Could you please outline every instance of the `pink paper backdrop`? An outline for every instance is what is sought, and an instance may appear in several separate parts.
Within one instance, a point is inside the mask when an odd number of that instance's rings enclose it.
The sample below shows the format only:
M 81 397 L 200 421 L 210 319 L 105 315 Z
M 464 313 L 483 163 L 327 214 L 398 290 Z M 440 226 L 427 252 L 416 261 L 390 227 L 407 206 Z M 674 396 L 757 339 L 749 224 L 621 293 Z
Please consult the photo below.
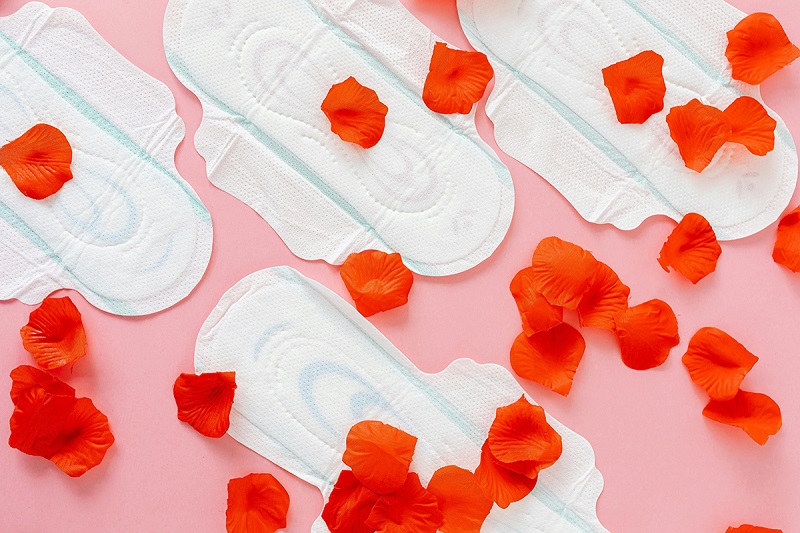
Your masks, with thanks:
M 420 369 L 436 373 L 458 356 L 509 366 L 508 350 L 521 325 L 507 288 L 515 272 L 526 265 L 538 240 L 553 234 L 588 247 L 632 288 L 632 303 L 659 297 L 669 302 L 678 314 L 683 341 L 661 369 L 638 374 L 622 365 L 612 334 L 585 330 L 588 347 L 571 396 L 565 399 L 531 382 L 522 385 L 553 415 L 591 441 L 607 486 L 599 502 L 599 517 L 613 533 L 725 532 L 726 526 L 749 522 L 790 532 L 800 530 L 800 445 L 798 388 L 800 332 L 800 277 L 774 264 L 771 257 L 776 225 L 753 237 L 724 245 L 718 271 L 695 287 L 679 276 L 664 273 L 655 260 L 673 222 L 653 218 L 631 233 L 586 223 L 550 185 L 522 165 L 501 154 L 513 173 L 517 195 L 517 209 L 508 237 L 492 258 L 470 272 L 445 279 L 417 278 L 409 306 L 371 319 Z M 175 79 L 164 57 L 160 30 L 167 0 L 49 0 L 49 5 L 75 7 L 125 57 L 170 87 L 189 132 L 176 157 L 178 167 L 212 213 L 215 232 L 214 253 L 206 276 L 190 297 L 169 310 L 150 317 L 126 319 L 96 311 L 77 294 L 71 294 L 83 314 L 90 341 L 90 356 L 59 374 L 108 415 L 117 440 L 102 465 L 80 479 L 70 479 L 48 462 L 0 445 L 0 532 L 224 532 L 227 479 L 255 472 L 272 472 L 286 486 L 292 497 L 288 532 L 306 532 L 322 508 L 319 492 L 229 438 L 207 440 L 177 421 L 171 387 L 178 373 L 191 371 L 195 338 L 201 324 L 225 290 L 246 275 L 272 265 L 290 265 L 345 297 L 346 292 L 334 266 L 297 260 L 264 221 L 246 206 L 207 182 L 204 163 L 190 142 L 202 116 L 198 100 Z M 679 360 L 691 335 L 702 326 L 722 327 L 762 358 L 745 382 L 746 389 L 769 393 L 783 408 L 784 429 L 762 449 L 740 431 L 710 422 L 700 415 L 707 397 L 691 383 Z M 9 370 L 33 360 L 21 347 L 18 332 L 32 309 L 18 302 L 0 303 L 0 338 L 5 340 L 0 362 L 0 391 L 10 390 Z M 800 139 L 800 108 L 795 104 L 800 85 L 800 64 L 764 83 L 765 101 L 786 120 L 796 139 Z M 404 0 L 406 5 L 443 37 L 465 47 L 466 41 L 457 22 L 454 1 Z M 794 2 L 775 0 L 731 0 L 744 11 L 769 11 L 779 17 L 795 42 L 800 42 L 800 12 Z M 24 0 L 0 0 L 0 16 L 16 12 Z M 491 125 L 481 110 L 480 133 L 493 145 Z M 11 416 L 12 404 L 4 391 L 0 396 L 0 415 Z M 8 440 L 8 424 L 1 423 L 0 442 Z

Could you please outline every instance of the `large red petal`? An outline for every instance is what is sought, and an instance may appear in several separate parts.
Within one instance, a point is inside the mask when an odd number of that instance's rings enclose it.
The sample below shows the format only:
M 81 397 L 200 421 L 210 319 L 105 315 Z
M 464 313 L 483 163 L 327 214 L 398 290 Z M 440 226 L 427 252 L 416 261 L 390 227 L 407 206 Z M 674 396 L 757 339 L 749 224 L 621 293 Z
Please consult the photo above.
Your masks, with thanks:
M 394 492 L 402 487 L 406 480 L 417 442 L 417 438 L 392 426 L 376 421 L 363 421 L 354 425 L 348 433 L 346 450 L 343 456 L 343 462 L 351 468 L 356 478 L 368 488 L 376 493 L 383 494 Z
M 732 133 L 729 142 L 743 144 L 753 155 L 763 156 L 770 152 L 774 149 L 776 120 L 770 117 L 763 105 L 757 100 L 748 96 L 740 96 L 723 112 L 725 117 L 731 125 Z
M 614 64 L 602 70 L 604 83 L 609 91 L 619 122 L 625 124 L 642 124 L 652 115 L 663 110 L 666 87 L 662 71 L 664 62 L 663 57 L 654 51 L 646 50 L 630 58 Z
M 492 455 L 487 441 L 482 448 L 480 464 L 475 472 L 475 481 L 487 497 L 496 503 L 499 507 L 506 509 L 510 504 L 521 500 L 533 490 L 539 478 L 532 479 L 524 475 L 514 472 L 498 461 Z
M 189 424 L 197 431 L 205 436 L 213 438 L 220 438 L 228 431 L 230 424 L 230 413 L 232 409 L 236 387 L 235 372 L 216 372 L 198 375 L 181 373 L 174 384 L 173 391 L 178 410 L 178 419 Z
M 666 120 L 669 127 L 671 137 L 677 145 L 686 167 L 699 173 L 703 171 L 711 162 L 718 151 L 731 137 L 732 129 L 723 112 L 712 106 L 704 105 L 698 99 L 693 99 L 686 105 L 673 107 L 667 115 Z
M 383 135 L 385 128 L 385 118 L 388 112 L 388 107 L 379 100 L 377 93 L 373 90 L 360 84 L 355 78 L 350 77 L 343 82 L 333 85 L 323 102 L 321 108 L 331 123 L 331 130 L 344 141 L 357 144 L 364 148 L 370 148 L 376 145 Z
M 226 515 L 226 527 L 228 533 L 272 533 L 285 528 L 287 524 L 286 519 L 290 503 L 290 497 L 286 490 L 276 478 L 270 474 L 250 474 L 242 478 L 231 479 L 228 484 L 228 495 Z
M 387 311 L 405 305 L 408 301 L 408 297 L 413 284 L 413 274 L 404 264 L 399 253 L 389 254 L 375 250 L 368 250 L 363 252 L 350 254 L 340 268 L 340 275 L 358 310 L 364 316 L 371 316 L 379 312 Z
M 707 327 L 699 330 L 692 338 L 682 361 L 687 368 L 693 382 L 705 389 L 711 399 L 718 400 L 730 400 L 736 395 L 743 380 L 758 360 L 758 357 L 749 352 L 745 347 L 725 332 L 716 328 Z
M 781 410 L 775 401 L 767 395 L 739 390 L 733 399 L 723 401 L 711 400 L 703 411 L 703 415 L 712 420 L 725 424 L 740 428 L 746 432 L 754 441 L 763 446 L 768 441 L 769 437 L 776 434 L 782 426 Z
M 589 289 L 595 279 L 595 274 L 600 264 L 591 253 L 576 245 L 555 237 L 548 237 L 541 241 L 537 247 L 532 258 L 532 269 L 533 289 L 544 296 L 551 304 L 570 309 L 576 309 L 584 295 Z
M 779 22 L 773 15 L 765 13 L 754 13 L 744 18 L 731 30 L 727 32 L 728 44 L 725 54 L 731 64 L 733 78 L 751 84 L 756 85 L 761 83 L 770 76 L 800 57 L 800 49 L 791 43 L 783 28 Z
M 59 298 L 48 297 L 30 315 L 28 324 L 20 329 L 24 349 L 32 354 L 38 365 L 42 368 L 50 370 L 62 367 L 68 364 L 73 363 L 86 355 L 87 341 L 80 313 L 69 297 Z
M 0 165 L 8 174 L 21 193 L 30 198 L 40 200 L 48 197 L 60 190 L 64 184 L 73 177 L 70 167 L 72 162 L 72 149 L 67 139 L 61 131 L 54 127 L 46 124 L 38 124 L 17 139 L 0 148 Z
M 34 367 L 26 365 L 21 365 L 13 370 L 10 374 L 12 381 L 12 386 L 10 394 L 13 403 L 16 404 L 21 396 L 33 388 L 41 388 L 47 392 L 56 395 L 75 397 L 75 389 L 62 381 Z
M 658 261 L 664 270 L 668 272 L 671 267 L 695 284 L 715 270 L 722 251 L 713 229 L 705 218 L 695 213 L 690 213 L 684 216 L 663 245 Z
M 474 473 L 456 466 L 445 466 L 435 472 L 428 486 L 428 491 L 434 495 L 438 503 L 439 510 L 443 513 L 443 522 L 439 529 L 442 533 L 480 533 L 483 523 L 493 507 L 493 501 L 487 498 L 476 482 Z
M 634 306 L 619 314 L 614 319 L 614 329 L 619 340 L 622 360 L 630 368 L 637 370 L 647 370 L 661 365 L 667 360 L 670 350 L 680 343 L 677 319 L 670 306 L 665 302 L 656 299 Z
M 585 342 L 580 332 L 568 324 L 563 323 L 548 330 L 536 334 L 529 337 L 523 333 L 517 337 L 511 349 L 510 361 L 513 369 L 520 377 L 539 383 L 566 397 L 571 389 L 575 373 L 585 352 Z
M 776 529 L 772 529 L 745 524 L 738 527 L 729 527 L 726 531 L 726 533 L 783 533 L 782 530 Z
M 435 112 L 445 114 L 459 113 L 468 115 L 474 105 L 483 97 L 487 86 L 494 74 L 493 70 L 485 54 L 481 53 L 450 49 L 445 43 L 437 42 L 434 47 L 429 73 L 425 82 L 422 98 L 428 108 Z

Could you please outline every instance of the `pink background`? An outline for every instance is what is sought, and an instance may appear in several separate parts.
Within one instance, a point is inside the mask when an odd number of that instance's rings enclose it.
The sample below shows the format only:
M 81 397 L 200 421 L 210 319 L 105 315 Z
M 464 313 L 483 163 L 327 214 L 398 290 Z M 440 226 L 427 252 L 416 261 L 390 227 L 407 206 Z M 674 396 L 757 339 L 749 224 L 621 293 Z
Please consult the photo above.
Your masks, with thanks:
M 587 247 L 615 269 L 632 291 L 632 304 L 659 297 L 669 302 L 678 314 L 683 341 L 664 367 L 640 374 L 623 366 L 612 334 L 584 329 L 588 347 L 570 398 L 561 397 L 533 383 L 522 383 L 535 399 L 561 421 L 590 440 L 607 485 L 598 505 L 601 521 L 614 533 L 724 532 L 727 526 L 748 522 L 791 532 L 800 530 L 800 406 L 797 381 L 800 370 L 800 278 L 771 261 L 775 225 L 753 237 L 725 245 L 717 272 L 697 285 L 662 271 L 655 259 L 674 223 L 653 218 L 631 233 L 586 223 L 546 181 L 504 154 L 500 155 L 512 170 L 517 192 L 516 214 L 507 238 L 493 257 L 472 271 L 445 279 L 416 278 L 409 306 L 372 318 L 373 323 L 423 370 L 436 373 L 458 356 L 509 366 L 509 346 L 522 328 L 507 286 L 541 239 L 554 234 Z M 346 292 L 334 266 L 297 260 L 260 216 L 207 181 L 204 163 L 190 142 L 202 115 L 198 100 L 175 79 L 164 57 L 160 28 L 167 0 L 49 0 L 49 5 L 77 8 L 121 54 L 172 89 L 189 134 L 176 155 L 178 168 L 212 213 L 215 232 L 213 257 L 204 279 L 186 301 L 152 317 L 125 319 L 94 310 L 77 293 L 70 294 L 82 312 L 90 343 L 90 355 L 70 370 L 57 373 L 108 415 L 117 441 L 101 465 L 79 479 L 68 478 L 49 462 L 0 445 L 0 529 L 4 532 L 219 532 L 225 530 L 226 482 L 252 472 L 273 472 L 292 497 L 288 531 L 305 533 L 322 509 L 320 493 L 229 438 L 208 440 L 177 420 L 171 386 L 179 373 L 192 371 L 193 348 L 198 329 L 223 292 L 247 274 L 273 265 L 290 265 L 345 297 Z M 692 384 L 679 360 L 691 335 L 703 325 L 724 328 L 761 358 L 745 382 L 745 389 L 769 393 L 783 408 L 784 429 L 762 449 L 738 430 L 702 418 L 706 395 Z M 9 371 L 19 364 L 32 364 L 17 335 L 32 308 L 17 302 L 0 303 L 0 338 L 5 339 L 0 365 L 0 390 L 10 390 Z M 763 86 L 766 102 L 786 120 L 796 139 L 800 139 L 800 107 L 793 105 L 800 90 L 800 64 L 769 79 Z M 404 0 L 405 4 L 441 36 L 466 47 L 455 13 L 454 1 Z M 743 11 L 768 11 L 779 17 L 793 41 L 800 42 L 800 9 L 785 0 L 732 0 Z M 0 16 L 16 12 L 24 0 L 0 0 Z M 481 134 L 492 144 L 492 128 L 481 108 L 479 119 Z M 6 393 L 1 393 L 0 412 L 9 417 L 13 408 Z M 8 425 L 0 423 L 0 441 L 7 441 Z

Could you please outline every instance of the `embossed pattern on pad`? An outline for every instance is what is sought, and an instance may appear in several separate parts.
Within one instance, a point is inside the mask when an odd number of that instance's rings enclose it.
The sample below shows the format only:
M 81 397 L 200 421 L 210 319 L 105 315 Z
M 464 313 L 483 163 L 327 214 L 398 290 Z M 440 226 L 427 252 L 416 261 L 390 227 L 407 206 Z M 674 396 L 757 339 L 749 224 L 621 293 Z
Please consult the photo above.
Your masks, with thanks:
M 701 213 L 712 225 L 721 240 L 739 239 L 759 231 L 775 221 L 790 201 L 797 179 L 797 151 L 787 127 L 773 111 L 769 114 L 778 121 L 775 150 L 765 157 L 753 157 L 744 146 L 730 143 L 725 145 L 702 175 L 685 168 L 664 118 L 671 108 L 697 98 L 722 110 L 742 94 L 760 99 L 759 88 L 731 80 L 730 67 L 725 56 L 726 34 L 745 15 L 721 0 L 494 0 L 458 0 L 459 15 L 469 41 L 479 50 L 487 54 L 496 72 L 496 85 L 486 106 L 500 147 L 551 182 L 586 220 L 630 230 L 652 215 L 665 215 L 679 221 L 687 212 Z M 644 125 L 620 125 L 601 74 L 603 68 L 646 50 L 652 50 L 663 56 L 667 91 L 664 110 L 650 118 Z
M 473 470 L 480 462 L 480 448 L 486 438 L 497 408 L 515 402 L 524 392 L 508 371 L 498 365 L 480 365 L 469 359 L 460 359 L 438 374 L 424 374 L 350 305 L 329 290 L 286 266 L 259 271 L 243 279 L 226 293 L 205 322 L 199 334 L 195 354 L 196 372 L 236 371 L 237 387 L 229 434 L 238 441 L 320 489 L 326 500 L 341 469 L 347 431 L 358 421 L 374 418 L 396 426 L 420 438 L 411 468 L 426 485 L 437 468 L 450 464 Z M 538 485 L 528 497 L 504 510 L 494 507 L 482 530 L 489 533 L 606 533 L 596 515 L 596 503 L 603 487 L 603 478 L 596 468 L 593 450 L 586 440 L 553 419 L 548 419 L 564 439 L 564 453 L 556 464 L 541 474 Z M 316 533 L 329 531 L 320 517 L 311 529 Z
M 209 260 L 212 243 L 211 217 L 190 186 L 179 175 L 174 164 L 174 153 L 184 134 L 184 124 L 176 114 L 173 96 L 164 85 L 141 72 L 110 47 L 78 12 L 64 8 L 53 9 L 34 1 L 0 22 L 0 144 L 15 139 L 37 123 L 49 123 L 64 132 L 73 148 L 72 178 L 59 192 L 42 201 L 23 196 L 3 169 L 0 173 L 0 300 L 15 298 L 33 305 L 58 288 L 77 289 L 93 306 L 118 315 L 141 315 L 163 310 L 185 297 L 201 279 Z
M 165 45 L 169 63 L 179 78 L 202 101 L 204 117 L 194 143 L 206 160 L 210 181 L 258 211 L 297 256 L 340 264 L 350 253 L 371 249 L 399 252 L 410 269 L 425 275 L 449 275 L 467 270 L 490 256 L 504 238 L 512 217 L 514 193 L 509 171 L 476 133 L 473 114 L 444 116 L 431 112 L 420 98 L 437 38 L 395 0 L 170 0 L 165 21 Z M 378 145 L 366 150 L 338 138 L 320 107 L 331 86 L 351 76 L 374 91 L 389 109 L 385 132 Z

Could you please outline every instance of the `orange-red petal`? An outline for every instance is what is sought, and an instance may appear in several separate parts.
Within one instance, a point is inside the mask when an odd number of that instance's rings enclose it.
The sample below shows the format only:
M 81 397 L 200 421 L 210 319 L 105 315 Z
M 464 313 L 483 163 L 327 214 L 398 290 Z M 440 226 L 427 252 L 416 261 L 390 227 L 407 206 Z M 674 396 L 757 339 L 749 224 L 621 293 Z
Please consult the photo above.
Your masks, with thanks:
M 692 338 L 682 361 L 687 368 L 693 382 L 706 390 L 710 398 L 716 400 L 729 400 L 735 397 L 743 380 L 758 360 L 758 357 L 749 352 L 745 347 L 725 332 L 716 328 L 707 327 L 699 330 Z
M 487 86 L 494 74 L 493 70 L 485 54 L 478 52 L 463 51 L 449 48 L 445 43 L 437 42 L 434 47 L 429 73 L 425 82 L 422 98 L 428 108 L 437 113 L 448 114 L 456 113 L 463 114 L 468 114 L 474 105 L 483 97 Z
M 44 369 L 53 370 L 74 362 L 86 355 L 87 341 L 80 313 L 69 297 L 59 298 L 47 297 L 37 309 L 30 313 L 29 322 L 20 331 L 24 349 L 31 353 L 39 366 Z
M 654 114 L 663 110 L 666 87 L 662 71 L 664 63 L 663 57 L 654 51 L 646 50 L 630 58 L 606 67 L 602 71 L 604 83 L 610 93 L 617 117 L 620 123 L 627 124 L 641 124 Z
M 577 309 L 582 327 L 588 327 L 613 330 L 613 317 L 627 308 L 630 289 L 622 283 L 616 273 L 608 266 L 600 262 L 595 272 L 595 278 L 579 304 Z
M 62 381 L 34 367 L 27 365 L 21 365 L 13 370 L 10 374 L 12 381 L 12 386 L 10 394 L 13 403 L 16 404 L 21 396 L 33 388 L 41 388 L 47 392 L 55 395 L 75 397 L 75 389 Z
M 550 329 L 563 322 L 563 308 L 550 304 L 547 299 L 533 289 L 533 268 L 529 267 L 519 271 L 510 284 L 510 290 L 515 300 L 520 313 L 524 332 L 530 336 Z
M 45 124 L 38 124 L 26 132 L 22 136 L 0 148 L 0 165 L 8 174 L 22 194 L 33 199 L 40 200 L 48 197 L 60 190 L 64 184 L 73 178 L 70 166 L 72 162 L 72 149 L 66 137 L 58 128 Z
M 778 122 L 770 116 L 762 104 L 757 100 L 748 96 L 741 96 L 725 109 L 724 116 L 731 126 L 732 132 L 728 141 L 744 145 L 753 155 L 763 156 L 772 151 L 775 143 L 775 129 Z
M 416 473 L 410 473 L 402 487 L 391 493 L 382 495 L 375 504 L 366 522 L 368 526 L 378 533 L 436 533 L 443 520 L 443 514 L 439 509 L 436 497 L 427 490 L 423 488 Z
M 677 319 L 671 307 L 662 300 L 655 299 L 627 309 L 614 317 L 614 329 L 619 341 L 622 359 L 625 365 L 635 370 L 646 370 L 660 366 L 666 361 L 672 348 L 678 345 L 680 341 Z
M 511 349 L 510 359 L 513 370 L 521 377 L 541 384 L 566 397 L 571 389 L 575 373 L 583 356 L 585 349 L 585 342 L 580 332 L 569 324 L 563 323 L 549 330 L 538 333 L 529 337 L 523 333 L 517 337 Z
M 726 531 L 726 533 L 783 533 L 782 530 L 776 529 L 772 529 L 745 524 L 738 527 L 729 527 Z
M 230 413 L 232 409 L 236 387 L 235 372 L 214 372 L 197 375 L 184 373 L 180 375 L 175 382 L 173 392 L 178 410 L 178 419 L 189 424 L 202 435 L 213 438 L 220 438 L 228 431 L 230 424 Z
M 380 495 L 368 489 L 348 470 L 344 470 L 340 474 L 322 513 L 322 517 L 331 533 L 373 533 L 374 529 L 365 524 Z
M 505 510 L 510 504 L 521 500 L 531 492 L 536 485 L 538 477 L 533 479 L 509 469 L 493 457 L 487 440 L 482 447 L 480 463 L 475 472 L 475 481 L 487 497 Z
M 537 477 L 540 471 L 553 465 L 562 455 L 562 438 L 547 421 L 544 410 L 539 406 L 530 404 L 523 395 L 517 402 L 497 409 L 496 417 L 489 431 L 487 442 L 492 456 L 506 468 L 533 479 Z
M 664 270 L 668 272 L 671 267 L 695 284 L 712 272 L 716 269 L 718 259 L 722 252 L 713 229 L 706 219 L 701 215 L 694 213 L 690 213 L 685 216 L 672 232 L 662 247 L 658 261 Z
M 677 145 L 686 167 L 699 173 L 703 171 L 711 162 L 718 151 L 731 137 L 732 129 L 723 112 L 712 106 L 704 105 L 698 99 L 693 99 L 686 105 L 673 107 L 667 115 L 666 120 L 669 127 L 671 137 Z
M 712 399 L 703 411 L 703 415 L 712 420 L 725 424 L 740 428 L 746 432 L 754 441 L 763 446 L 768 440 L 770 436 L 777 434 L 782 425 L 781 411 L 777 403 L 767 395 L 739 390 L 733 399 L 722 401 Z
M 290 503 L 290 498 L 288 493 L 278 480 L 270 474 L 262 473 L 254 473 L 241 478 L 231 479 L 228 484 L 228 494 L 226 516 L 226 527 L 228 533 L 272 533 L 285 528 L 287 524 L 286 519 Z
M 548 237 L 541 241 L 534 252 L 532 259 L 532 271 L 533 289 L 544 296 L 551 304 L 570 309 L 576 309 L 584 295 L 589 289 L 595 279 L 595 274 L 600 264 L 591 253 L 576 245 L 555 237 Z
M 347 437 L 346 450 L 343 456 L 343 462 L 351 468 L 356 478 L 369 489 L 380 494 L 391 493 L 401 488 L 406 480 L 417 442 L 417 438 L 390 425 L 377 421 L 363 421 L 354 425 L 350 430 Z
M 344 141 L 357 144 L 364 148 L 370 148 L 376 145 L 384 133 L 388 107 L 379 100 L 377 93 L 373 90 L 360 84 L 355 78 L 351 76 L 343 82 L 333 85 L 320 107 L 331 123 L 331 130 Z
M 52 462 L 68 475 L 72 477 L 79 477 L 95 466 L 101 463 L 108 449 L 114 442 L 114 438 L 110 430 L 107 417 L 96 408 L 90 399 L 50 394 L 42 387 L 32 387 L 18 398 L 10 423 L 11 431 L 9 445 L 27 454 L 44 457 Z
M 794 272 L 800 272 L 800 206 L 781 219 L 777 231 L 777 237 L 772 256 L 774 261 L 778 264 L 782 265 Z
M 779 21 L 772 14 L 762 13 L 754 13 L 744 18 L 731 30 L 727 32 L 728 44 L 725 54 L 731 65 L 733 79 L 756 85 L 761 83 L 779 70 L 791 63 L 800 56 L 800 49 L 791 43 Z
M 486 497 L 476 482 L 474 474 L 468 470 L 455 466 L 445 466 L 436 471 L 430 481 L 427 489 L 437 500 L 439 509 L 443 515 L 443 521 L 439 529 L 442 533 L 480 533 L 482 525 L 492 508 L 494 502 Z
M 399 253 L 389 254 L 375 250 L 368 250 L 358 253 L 350 254 L 340 268 L 340 275 L 358 310 L 364 316 L 371 316 L 379 312 L 387 311 L 405 305 L 408 301 L 408 296 L 413 284 L 413 274 L 404 264 Z

